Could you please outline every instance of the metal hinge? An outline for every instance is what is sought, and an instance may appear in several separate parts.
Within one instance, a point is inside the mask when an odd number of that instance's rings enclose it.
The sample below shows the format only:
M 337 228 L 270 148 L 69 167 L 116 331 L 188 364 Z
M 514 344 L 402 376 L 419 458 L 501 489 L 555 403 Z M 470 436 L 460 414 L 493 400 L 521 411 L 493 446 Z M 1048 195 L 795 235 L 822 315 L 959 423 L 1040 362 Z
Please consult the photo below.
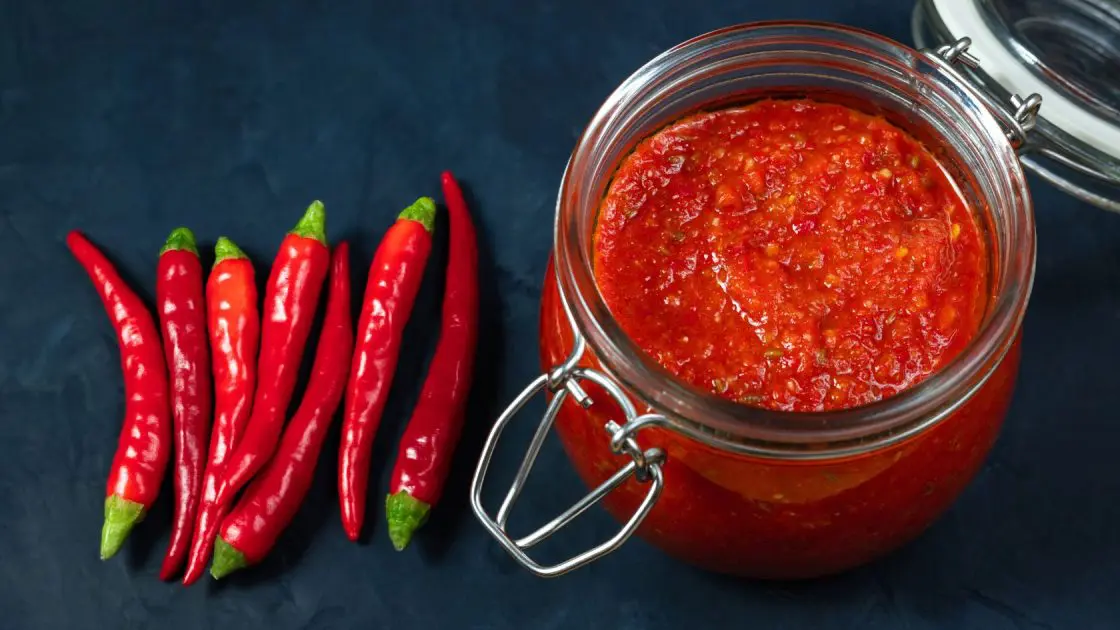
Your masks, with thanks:
M 1043 98 L 1035 92 L 1024 98 L 1017 94 L 1012 95 L 1007 104 L 1002 103 L 983 89 L 977 89 L 976 93 L 1002 125 L 1007 138 L 1014 148 L 1018 149 L 1026 143 L 1028 134 L 1035 126 Z M 923 51 L 927 55 L 938 58 L 951 66 L 958 63 L 972 69 L 980 69 L 980 62 L 967 51 L 972 43 L 970 38 L 962 37 L 952 44 L 946 44 L 933 51 Z

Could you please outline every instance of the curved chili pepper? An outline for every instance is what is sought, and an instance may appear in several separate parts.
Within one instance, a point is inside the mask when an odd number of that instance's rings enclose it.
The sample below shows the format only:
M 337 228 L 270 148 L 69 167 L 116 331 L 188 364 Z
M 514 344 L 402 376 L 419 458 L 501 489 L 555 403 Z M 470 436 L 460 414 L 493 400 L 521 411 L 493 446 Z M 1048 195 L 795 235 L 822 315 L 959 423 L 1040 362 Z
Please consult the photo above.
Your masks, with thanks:
M 450 171 L 442 174 L 442 186 L 448 210 L 450 237 L 440 338 L 417 405 L 401 440 L 386 502 L 389 537 L 397 550 L 404 550 L 415 530 L 425 522 L 431 508 L 440 498 L 464 421 L 466 404 L 471 382 L 478 323 L 478 294 L 477 245 L 474 227 L 460 188 Z
M 348 537 L 357 541 L 363 524 L 372 444 L 392 381 L 398 358 L 402 334 L 417 294 L 431 247 L 436 208 L 433 199 L 423 197 L 405 209 L 383 238 L 370 267 L 358 329 L 357 342 L 347 386 L 338 476 L 342 523 Z
M 326 314 L 316 353 L 312 375 L 299 408 L 287 426 L 275 455 L 252 482 L 221 526 L 222 535 L 216 542 L 211 574 L 216 579 L 263 559 L 294 516 L 310 487 L 323 442 L 342 397 L 350 364 L 353 336 L 350 308 L 350 276 L 347 245 L 344 241 L 336 247 L 331 261 L 330 286 Z
M 168 381 L 158 331 L 151 315 L 137 295 L 129 288 L 108 260 L 79 231 L 71 231 L 66 240 L 70 250 L 89 275 L 115 328 L 120 350 L 126 402 L 123 426 L 107 483 L 105 514 L 99 554 L 103 560 L 113 556 L 120 548 L 135 524 L 141 520 L 157 497 L 169 457 L 171 445 L 171 425 L 168 404 Z
M 171 538 L 160 573 L 161 579 L 170 579 L 181 567 L 189 547 L 199 498 L 210 421 L 211 405 L 205 310 L 203 295 L 203 274 L 193 233 L 184 226 L 172 231 L 159 256 L 156 291 L 157 305 L 169 378 L 175 449 L 174 481 L 176 498 Z
M 324 208 L 321 202 L 315 200 L 292 231 L 285 237 L 272 267 L 265 293 L 261 332 L 261 348 L 258 366 L 258 381 L 251 413 L 244 435 L 237 445 L 226 466 L 217 501 L 221 505 L 228 505 L 233 496 L 267 463 L 278 443 L 323 283 L 328 269 L 330 256 L 326 245 Z
M 217 493 L 225 465 L 235 445 L 239 442 L 250 413 L 256 378 L 256 363 L 260 328 L 255 277 L 252 262 L 230 239 L 221 236 L 215 246 L 216 260 L 208 281 L 206 295 L 215 392 L 215 419 L 195 530 L 183 583 L 189 585 L 200 577 L 209 561 L 218 528 L 228 509 L 217 503 Z

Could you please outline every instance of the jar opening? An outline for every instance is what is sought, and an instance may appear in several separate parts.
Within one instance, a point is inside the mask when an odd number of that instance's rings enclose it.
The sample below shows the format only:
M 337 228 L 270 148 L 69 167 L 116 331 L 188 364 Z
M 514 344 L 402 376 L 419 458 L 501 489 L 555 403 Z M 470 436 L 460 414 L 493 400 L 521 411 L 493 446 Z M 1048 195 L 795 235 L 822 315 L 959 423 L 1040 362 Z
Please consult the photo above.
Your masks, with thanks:
M 834 25 L 810 23 L 760 23 L 732 27 L 695 38 L 659 56 L 634 73 L 609 97 L 586 129 L 568 165 L 558 199 L 556 230 L 556 270 L 561 294 L 573 322 L 604 367 L 643 402 L 675 422 L 691 424 L 733 450 L 783 457 L 820 457 L 860 451 L 903 438 L 940 420 L 981 386 L 1012 343 L 1022 319 L 1033 277 L 1034 235 L 1029 195 L 1020 165 L 999 124 L 964 81 L 942 63 L 877 35 Z M 780 412 L 745 406 L 699 390 L 675 378 L 635 346 L 611 316 L 595 281 L 591 252 L 598 209 L 616 167 L 637 143 L 686 114 L 776 97 L 802 97 L 834 102 L 884 117 L 924 142 L 948 170 L 988 234 L 991 298 L 986 318 L 969 346 L 942 368 L 912 388 L 868 406 L 826 412 Z

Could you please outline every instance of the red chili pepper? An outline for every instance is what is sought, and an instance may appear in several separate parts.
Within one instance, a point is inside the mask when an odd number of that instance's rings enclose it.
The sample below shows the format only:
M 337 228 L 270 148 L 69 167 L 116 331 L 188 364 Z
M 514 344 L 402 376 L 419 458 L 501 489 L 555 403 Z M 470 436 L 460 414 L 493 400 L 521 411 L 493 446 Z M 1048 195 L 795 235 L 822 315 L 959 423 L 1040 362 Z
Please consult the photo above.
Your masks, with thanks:
M 189 585 L 201 576 L 210 558 L 218 528 L 229 507 L 217 504 L 217 493 L 224 469 L 233 448 L 240 440 L 250 413 L 256 378 L 256 363 L 260 328 L 255 277 L 252 262 L 230 239 L 221 236 L 215 246 L 216 260 L 207 284 L 207 307 L 215 393 L 215 416 L 208 461 L 203 480 L 203 488 L 188 564 L 183 583 Z
M 226 467 L 217 502 L 221 505 L 228 505 L 235 494 L 267 463 L 278 443 L 323 283 L 328 269 L 330 256 L 326 245 L 325 228 L 325 211 L 321 201 L 312 203 L 295 228 L 286 236 L 274 261 L 266 288 L 261 333 L 261 348 L 258 367 L 258 384 L 248 425 Z
M 343 526 L 350 540 L 357 540 L 363 524 L 372 444 L 392 381 L 398 358 L 402 334 L 410 314 L 431 248 L 436 208 L 433 199 L 423 197 L 405 209 L 383 238 L 370 267 L 358 329 L 358 336 L 347 389 L 338 475 L 341 512 Z
M 350 308 L 350 275 L 347 244 L 343 241 L 335 249 L 331 264 L 329 297 L 322 332 L 319 339 L 311 378 L 299 408 L 285 429 L 277 452 L 250 485 L 235 507 L 222 523 L 221 536 L 216 543 L 211 574 L 218 580 L 233 571 L 258 562 L 265 557 L 294 516 L 310 487 L 323 442 L 342 397 L 350 364 L 353 336 Z
M 106 560 L 118 551 L 134 525 L 142 519 L 157 497 L 170 453 L 171 443 L 171 424 L 168 403 L 168 381 L 158 331 L 151 315 L 137 295 L 128 287 L 108 260 L 80 232 L 72 231 L 67 237 L 67 246 L 89 275 L 115 328 L 120 349 L 125 392 L 125 415 L 117 449 L 107 482 L 104 525 L 101 538 L 100 557 Z
M 176 497 L 172 533 L 160 574 L 161 579 L 168 580 L 181 568 L 190 544 L 204 467 L 204 457 L 209 431 L 211 404 L 205 309 L 203 294 L 203 274 L 193 233 L 184 226 L 173 230 L 160 252 L 157 273 L 156 298 L 170 383 L 171 408 L 173 419 L 175 451 L 174 480 Z
M 401 441 L 386 503 L 389 536 L 397 550 L 403 550 L 417 528 L 425 522 L 431 508 L 440 498 L 464 421 L 466 404 L 471 382 L 478 323 L 478 294 L 477 245 L 474 227 L 459 186 L 449 171 L 442 175 L 442 185 L 449 218 L 450 237 L 440 338 L 418 403 Z

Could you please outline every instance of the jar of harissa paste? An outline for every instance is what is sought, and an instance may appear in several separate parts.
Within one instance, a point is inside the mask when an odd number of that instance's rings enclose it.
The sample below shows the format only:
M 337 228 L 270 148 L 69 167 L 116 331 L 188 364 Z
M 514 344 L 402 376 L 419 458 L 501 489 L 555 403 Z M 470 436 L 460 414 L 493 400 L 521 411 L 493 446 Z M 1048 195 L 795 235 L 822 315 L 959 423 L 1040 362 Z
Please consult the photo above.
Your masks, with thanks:
M 526 568 L 542 577 L 562 574 L 606 555 L 635 533 L 675 558 L 715 571 L 762 578 L 803 578 L 838 572 L 876 558 L 914 538 L 948 507 L 979 469 L 998 434 L 1011 398 L 1019 361 L 1019 333 L 1035 269 L 1035 238 L 1031 202 L 1020 158 L 1039 113 L 1039 95 L 1000 97 L 957 69 L 975 65 L 966 38 L 923 53 L 869 32 L 820 23 L 762 23 L 725 28 L 686 42 L 657 57 L 628 78 L 601 107 L 582 136 L 565 171 L 557 203 L 554 251 L 542 297 L 539 346 L 543 371 L 495 422 L 472 483 L 472 508 L 489 532 Z M 580 477 L 593 490 L 583 499 L 533 532 L 514 536 L 505 525 L 545 438 L 554 427 Z M 550 400 L 511 487 L 496 512 L 482 506 L 482 485 L 502 431 L 537 393 Z M 530 549 L 599 501 L 623 524 L 616 536 L 549 567 L 531 558 Z

